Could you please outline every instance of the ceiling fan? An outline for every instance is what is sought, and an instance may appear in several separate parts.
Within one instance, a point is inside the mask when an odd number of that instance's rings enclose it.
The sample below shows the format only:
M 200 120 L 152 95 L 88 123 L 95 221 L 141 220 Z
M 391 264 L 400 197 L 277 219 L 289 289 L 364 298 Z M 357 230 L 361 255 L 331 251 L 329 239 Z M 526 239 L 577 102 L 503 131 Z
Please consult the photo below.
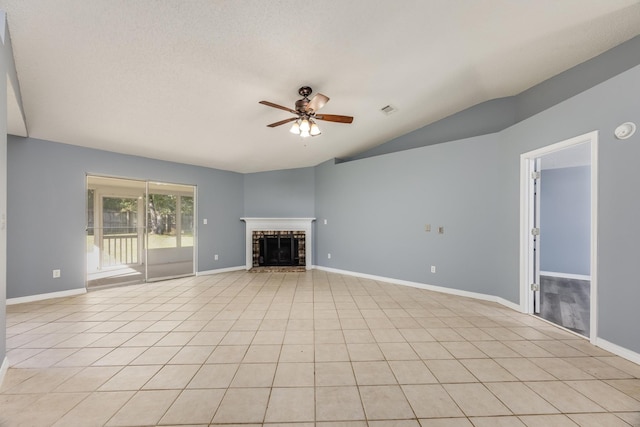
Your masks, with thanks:
M 268 106 L 290 112 L 297 116 L 267 125 L 269 127 L 276 127 L 287 123 L 294 122 L 290 130 L 291 133 L 297 134 L 302 137 L 317 136 L 321 133 L 314 120 L 321 120 L 342 123 L 353 123 L 353 117 L 349 116 L 325 114 L 318 114 L 317 111 L 323 107 L 329 100 L 328 96 L 318 93 L 311 100 L 307 97 L 312 93 L 312 89 L 307 86 L 303 86 L 297 91 L 303 98 L 295 102 L 295 109 L 293 109 L 266 101 L 259 101 L 259 103 Z

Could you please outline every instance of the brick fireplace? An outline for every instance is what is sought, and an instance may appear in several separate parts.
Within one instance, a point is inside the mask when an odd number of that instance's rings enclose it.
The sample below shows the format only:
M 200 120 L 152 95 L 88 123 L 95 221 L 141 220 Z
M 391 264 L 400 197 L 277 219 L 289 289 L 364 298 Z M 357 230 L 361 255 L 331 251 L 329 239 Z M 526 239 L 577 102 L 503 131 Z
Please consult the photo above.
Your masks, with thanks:
M 246 224 L 246 270 L 260 266 L 273 266 L 277 265 L 286 266 L 304 266 L 308 271 L 312 267 L 312 223 L 316 218 L 241 218 Z

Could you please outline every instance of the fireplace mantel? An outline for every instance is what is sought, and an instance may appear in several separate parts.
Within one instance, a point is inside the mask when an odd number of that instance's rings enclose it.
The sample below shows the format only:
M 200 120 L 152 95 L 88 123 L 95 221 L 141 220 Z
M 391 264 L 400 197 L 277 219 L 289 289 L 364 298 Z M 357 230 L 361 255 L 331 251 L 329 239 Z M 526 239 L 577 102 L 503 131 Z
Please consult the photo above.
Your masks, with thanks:
M 312 250 L 313 246 L 312 235 L 312 223 L 316 218 L 249 218 L 245 217 L 240 219 L 246 223 L 246 270 L 251 269 L 253 265 L 252 242 L 252 236 L 254 231 L 263 231 L 267 230 L 280 231 L 304 231 L 306 243 L 306 262 L 305 269 L 310 270 L 312 266 Z

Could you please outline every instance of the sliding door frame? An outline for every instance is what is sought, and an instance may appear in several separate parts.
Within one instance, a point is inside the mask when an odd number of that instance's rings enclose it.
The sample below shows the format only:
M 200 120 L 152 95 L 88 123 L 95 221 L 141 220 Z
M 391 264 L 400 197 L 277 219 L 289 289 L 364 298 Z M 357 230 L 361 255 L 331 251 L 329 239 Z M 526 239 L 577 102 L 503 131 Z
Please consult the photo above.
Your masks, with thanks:
M 96 220 L 98 209 L 102 209 L 102 197 L 142 198 L 138 205 L 138 229 L 142 228 L 142 235 L 139 239 L 139 262 L 144 264 L 144 273 L 143 284 L 159 280 L 196 275 L 198 267 L 198 206 L 197 185 L 126 177 L 85 173 L 85 200 L 87 201 L 89 190 L 94 190 L 93 210 L 94 214 L 94 236 L 97 225 Z M 149 188 L 149 183 L 153 183 L 188 187 L 192 187 L 193 207 L 193 235 L 192 258 L 192 269 L 190 273 L 150 279 L 148 269 L 148 234 Z M 89 178 L 123 180 L 140 183 L 141 194 L 135 191 L 130 191 L 123 187 L 111 186 L 104 186 L 104 191 L 97 191 L 89 182 Z M 176 241 L 182 243 L 182 198 L 187 192 L 179 192 L 176 202 Z M 88 204 L 86 201 L 84 205 L 85 228 L 84 251 L 85 260 L 84 265 L 85 288 L 88 288 L 89 276 L 87 257 L 87 232 L 89 231 Z M 176 192 L 167 191 L 158 194 L 175 194 Z M 141 202 L 145 207 L 140 209 Z M 100 258 L 103 255 L 101 247 Z M 102 229 L 98 234 L 102 235 Z

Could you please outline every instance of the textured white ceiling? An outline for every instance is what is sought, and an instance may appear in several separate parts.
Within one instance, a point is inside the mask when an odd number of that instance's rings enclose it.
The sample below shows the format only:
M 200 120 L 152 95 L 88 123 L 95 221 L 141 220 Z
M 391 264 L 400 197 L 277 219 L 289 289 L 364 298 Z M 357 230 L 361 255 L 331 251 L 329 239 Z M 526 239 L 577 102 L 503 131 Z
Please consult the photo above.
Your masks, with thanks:
M 525 1 L 501 0 L 416 0 L 384 1 L 362 0 L 239 0 L 233 1 L 123 0 L 0 0 L 0 9 L 6 10 L 23 100 L 28 132 L 31 137 L 130 154 L 242 172 L 251 172 L 311 166 L 336 157 L 350 156 L 486 100 L 515 94 L 640 34 L 640 3 L 636 0 L 547 0 Z M 353 125 L 321 122 L 322 136 L 304 140 L 289 133 L 287 125 L 267 129 L 266 124 L 290 117 L 289 113 L 257 104 L 261 99 L 292 107 L 303 84 L 332 98 L 321 112 L 355 116 Z M 391 103 L 399 110 L 388 117 L 378 110 Z

